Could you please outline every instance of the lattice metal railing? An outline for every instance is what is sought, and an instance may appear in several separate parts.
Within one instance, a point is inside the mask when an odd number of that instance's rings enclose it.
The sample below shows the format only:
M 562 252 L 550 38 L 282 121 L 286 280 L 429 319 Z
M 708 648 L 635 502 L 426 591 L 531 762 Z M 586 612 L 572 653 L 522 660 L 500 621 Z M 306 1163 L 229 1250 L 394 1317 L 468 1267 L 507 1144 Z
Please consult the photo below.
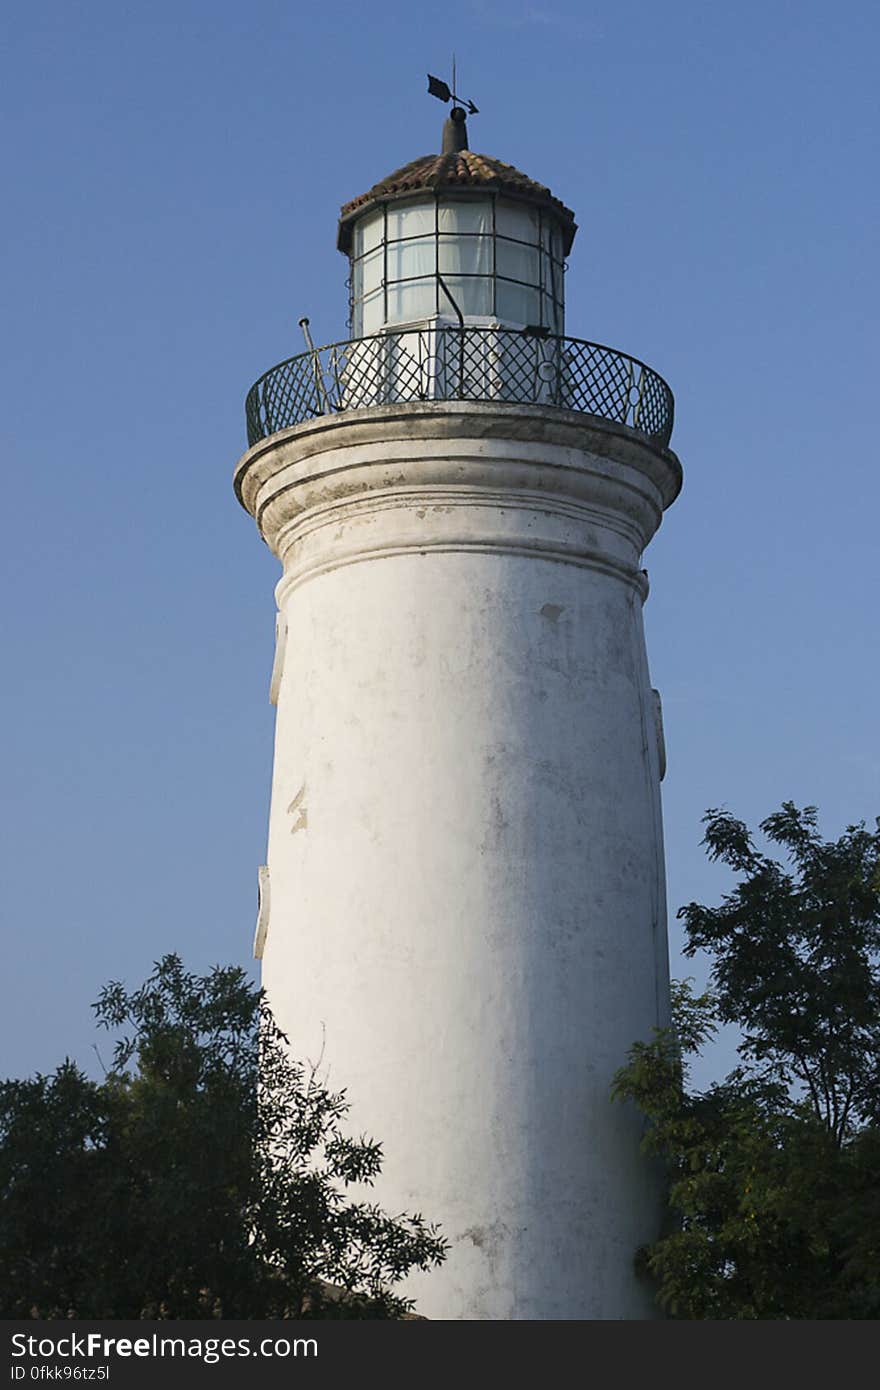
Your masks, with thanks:
M 626 425 L 664 447 L 670 440 L 673 422 L 673 395 L 664 380 L 642 362 L 610 348 L 580 340 L 504 328 L 439 326 L 388 332 L 303 353 L 270 369 L 251 388 L 245 401 L 249 445 L 269 435 L 321 415 L 377 405 L 439 401 L 497 402 L 562 407 Z

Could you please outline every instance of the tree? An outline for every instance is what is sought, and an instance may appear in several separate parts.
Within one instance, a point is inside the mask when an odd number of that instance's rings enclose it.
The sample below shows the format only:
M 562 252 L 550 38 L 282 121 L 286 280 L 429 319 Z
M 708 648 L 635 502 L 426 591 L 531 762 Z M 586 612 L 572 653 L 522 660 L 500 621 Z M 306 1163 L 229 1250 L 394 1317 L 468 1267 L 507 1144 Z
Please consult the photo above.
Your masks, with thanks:
M 140 989 L 129 992 L 119 982 L 106 985 L 95 1007 L 99 1025 L 119 1031 L 111 1069 L 98 1084 L 67 1060 L 51 1075 L 0 1084 L 0 1315 L 7 1317 L 154 1318 L 401 1317 L 411 1308 L 392 1288 L 411 1268 L 428 1269 L 443 1260 L 447 1243 L 420 1215 L 393 1217 L 348 1193 L 352 1185 L 369 1185 L 381 1169 L 381 1145 L 367 1139 L 346 1137 L 341 1126 L 348 1107 L 344 1093 L 326 1090 L 313 1069 L 295 1063 L 260 991 L 236 968 L 215 968 L 203 978 L 187 973 L 177 955 L 167 955 Z
M 615 1095 L 637 1102 L 649 1120 L 644 1148 L 664 1161 L 669 1173 L 669 1227 L 658 1241 L 638 1254 L 639 1264 L 656 1279 L 660 1303 L 674 1317 L 739 1319 L 878 1318 L 880 1312 L 880 819 L 874 832 L 854 824 L 835 842 L 820 839 L 815 808 L 786 803 L 759 826 L 766 837 L 786 851 L 787 866 L 759 852 L 746 826 L 724 810 L 709 810 L 704 818 L 707 853 L 732 868 L 739 881 L 716 908 L 690 903 L 681 909 L 689 956 L 703 949 L 711 958 L 711 989 L 697 997 L 686 982 L 674 987 L 674 1026 L 633 1047 L 615 1083 Z M 689 1092 L 687 1058 L 700 1051 L 721 1023 L 738 1024 L 740 1066 L 702 1093 Z

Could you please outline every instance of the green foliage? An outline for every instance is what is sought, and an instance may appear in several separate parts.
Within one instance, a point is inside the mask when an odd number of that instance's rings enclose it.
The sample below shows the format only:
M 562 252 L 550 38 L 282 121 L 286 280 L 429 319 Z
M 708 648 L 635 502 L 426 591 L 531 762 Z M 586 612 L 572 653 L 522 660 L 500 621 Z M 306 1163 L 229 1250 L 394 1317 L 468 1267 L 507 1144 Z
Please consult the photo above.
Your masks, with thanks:
M 322 1086 L 314 1072 L 293 1061 L 260 993 L 238 969 L 215 969 L 201 979 L 184 971 L 179 957 L 168 955 L 140 990 L 129 992 L 118 982 L 105 987 L 95 1007 L 99 1024 L 119 1032 L 111 1071 L 97 1084 L 67 1061 L 51 1076 L 0 1084 L 0 1316 L 151 1318 L 224 1317 L 397 1318 L 410 1309 L 392 1288 L 411 1268 L 427 1269 L 444 1259 L 445 1241 L 419 1216 L 391 1217 L 369 1202 L 351 1199 L 351 1184 L 369 1185 L 381 1168 L 381 1146 L 365 1138 L 352 1139 L 341 1131 L 348 1102 Z
M 687 954 L 703 948 L 712 956 L 720 1019 L 740 1024 L 744 1037 L 741 1054 L 764 1074 L 802 1089 L 818 1117 L 840 1143 L 855 1125 L 880 1118 L 880 972 L 877 967 L 880 948 L 880 832 L 852 825 L 837 842 L 823 842 L 816 829 L 817 810 L 787 804 L 760 824 L 764 835 L 787 850 L 792 869 L 758 853 L 745 826 L 724 811 L 708 811 L 704 841 L 711 858 L 725 862 L 744 877 L 717 909 L 692 903 L 680 910 L 687 934 Z
M 880 1317 L 880 832 L 853 825 L 835 842 L 820 840 L 815 809 L 786 803 L 759 828 L 788 854 L 788 868 L 758 852 L 745 825 L 724 811 L 707 812 L 705 842 L 710 857 L 725 862 L 738 876 L 737 884 L 715 909 L 692 903 L 682 909 L 689 955 L 702 948 L 712 957 L 711 990 L 695 997 L 686 981 L 673 990 L 674 1026 L 635 1046 L 615 1083 L 615 1095 L 636 1102 L 650 1120 L 644 1146 L 666 1164 L 669 1175 L 669 1227 L 659 1241 L 639 1254 L 640 1265 L 655 1278 L 661 1303 L 671 1316 L 694 1319 L 856 1319 Z M 724 1081 L 699 1094 L 688 1090 L 687 1057 L 699 1051 L 720 1023 L 735 1023 L 741 1029 L 740 1064 Z

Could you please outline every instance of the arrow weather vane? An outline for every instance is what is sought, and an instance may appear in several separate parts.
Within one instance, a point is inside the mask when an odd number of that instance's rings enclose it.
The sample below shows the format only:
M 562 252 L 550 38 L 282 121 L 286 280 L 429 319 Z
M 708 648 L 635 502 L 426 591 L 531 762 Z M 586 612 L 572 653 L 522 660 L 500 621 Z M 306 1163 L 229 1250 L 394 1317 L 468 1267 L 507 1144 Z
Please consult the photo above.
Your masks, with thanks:
M 428 74 L 428 93 L 445 102 L 451 101 L 455 104 L 466 108 L 471 115 L 478 114 L 478 109 L 472 101 L 461 99 L 455 91 L 456 81 L 456 73 L 455 56 L 453 53 L 452 62 L 452 88 L 443 80 Z

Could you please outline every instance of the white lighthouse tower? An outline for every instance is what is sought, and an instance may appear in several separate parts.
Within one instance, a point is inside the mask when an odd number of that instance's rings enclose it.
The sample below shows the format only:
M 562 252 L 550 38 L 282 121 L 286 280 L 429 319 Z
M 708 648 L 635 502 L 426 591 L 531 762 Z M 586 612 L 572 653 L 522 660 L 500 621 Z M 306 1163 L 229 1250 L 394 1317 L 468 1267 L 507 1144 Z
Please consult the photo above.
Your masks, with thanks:
M 248 394 L 249 449 L 236 467 L 235 490 L 282 566 L 271 691 L 278 710 L 268 849 L 255 948 L 273 1009 L 295 1052 L 350 1095 L 352 1127 L 381 1139 L 385 1165 L 374 1195 L 390 1212 L 417 1211 L 441 1224 L 452 1248 L 444 1266 L 404 1286 L 430 1319 L 629 1319 L 655 1316 L 651 1295 L 635 1278 L 633 1253 L 658 1230 L 658 1179 L 640 1152 L 640 1117 L 608 1096 L 630 1044 L 668 1021 L 668 976 L 660 790 L 663 756 L 658 700 L 650 685 L 641 619 L 647 584 L 640 557 L 681 485 L 680 463 L 670 449 L 673 399 L 663 380 L 637 359 L 565 334 L 563 272 L 576 230 L 573 214 L 542 185 L 468 147 L 464 109 L 453 107 L 440 153 L 415 160 L 342 208 L 338 247 L 351 260 L 349 341 L 304 353 L 268 371 Z

